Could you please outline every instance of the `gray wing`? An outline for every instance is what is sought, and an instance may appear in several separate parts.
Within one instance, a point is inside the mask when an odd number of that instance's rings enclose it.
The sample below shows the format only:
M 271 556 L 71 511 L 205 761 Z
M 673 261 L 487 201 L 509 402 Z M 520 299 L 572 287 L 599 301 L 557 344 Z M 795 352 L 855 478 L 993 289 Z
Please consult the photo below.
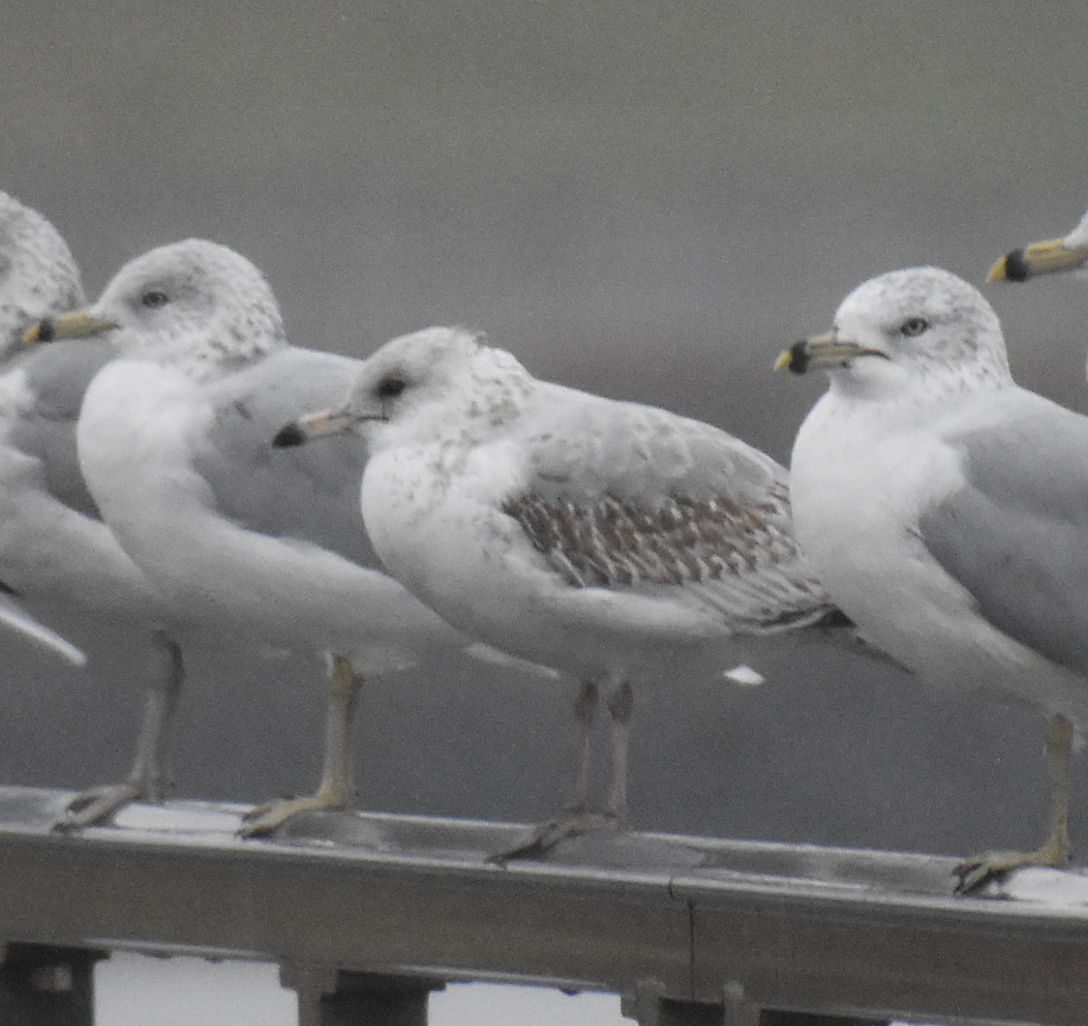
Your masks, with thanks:
M 503 511 L 517 519 L 535 547 L 571 586 L 621 588 L 661 585 L 687 586 L 747 625 L 770 629 L 818 619 L 832 609 L 794 542 L 786 470 L 764 454 L 716 428 L 657 409 L 601 399 L 554 386 L 545 391 L 529 444 L 531 476 L 525 488 L 508 498 Z
M 547 383 L 537 383 L 536 406 L 527 422 L 533 426 L 528 439 L 534 476 L 541 488 L 557 487 L 574 500 L 596 500 L 606 492 L 639 504 L 656 503 L 662 495 L 679 494 L 702 501 L 724 496 L 743 507 L 756 508 L 763 504 L 777 505 L 777 493 L 787 491 L 788 471 L 769 456 L 718 428 L 658 408 L 616 401 Z
M 980 615 L 1003 632 L 1060 665 L 1088 674 L 1088 420 L 1025 391 L 1006 395 L 1007 415 L 999 425 L 949 439 L 963 451 L 964 485 L 924 514 L 919 523 L 922 542 L 946 571 L 973 594 Z
M 73 510 L 98 518 L 98 511 L 85 484 L 79 465 L 75 430 L 85 391 L 98 370 L 115 355 L 108 343 L 100 339 L 57 342 L 36 347 L 5 365 L 4 373 L 22 372 L 31 401 L 8 421 L 7 438 L 11 446 L 39 460 L 47 491 Z
M 365 565 L 378 565 L 362 522 L 359 491 L 367 456 L 365 442 L 354 435 L 323 439 L 308 446 L 291 449 L 272 448 L 271 440 L 284 424 L 312 411 L 342 404 L 361 365 L 358 360 L 319 351 L 295 348 L 277 353 L 210 386 L 216 416 L 206 437 L 195 440 L 194 466 L 210 485 L 219 511 L 249 530 L 312 542 Z

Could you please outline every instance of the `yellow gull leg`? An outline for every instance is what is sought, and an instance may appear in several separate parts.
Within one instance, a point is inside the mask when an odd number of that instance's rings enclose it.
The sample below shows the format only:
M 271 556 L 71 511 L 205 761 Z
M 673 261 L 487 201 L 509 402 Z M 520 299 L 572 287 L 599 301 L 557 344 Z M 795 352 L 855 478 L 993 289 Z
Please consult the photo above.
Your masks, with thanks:
M 1068 864 L 1073 850 L 1068 835 L 1068 809 L 1070 794 L 1070 767 L 1073 739 L 1073 726 L 1065 716 L 1056 713 L 1050 721 L 1046 748 L 1049 784 L 1050 822 L 1049 836 L 1042 847 L 1032 852 L 989 852 L 967 859 L 955 868 L 954 874 L 960 879 L 954 893 L 961 895 L 970 894 L 992 879 L 1000 879 L 1015 869 L 1026 866 L 1045 866 L 1062 867 Z
M 61 831 L 108 823 L 119 812 L 134 802 L 162 802 L 169 780 L 169 748 L 172 738 L 176 709 L 184 678 L 184 665 L 180 646 L 163 632 L 153 634 L 154 647 L 160 666 L 147 691 L 137 749 L 128 778 L 121 783 L 102 785 L 85 790 L 76 795 L 68 805 L 64 818 L 54 826 Z
M 349 659 L 337 655 L 333 660 L 327 711 L 324 767 L 320 786 L 313 796 L 272 801 L 256 807 L 247 814 L 240 834 L 245 837 L 271 834 L 299 812 L 350 808 L 354 801 L 352 745 L 353 725 L 363 678 L 354 673 Z

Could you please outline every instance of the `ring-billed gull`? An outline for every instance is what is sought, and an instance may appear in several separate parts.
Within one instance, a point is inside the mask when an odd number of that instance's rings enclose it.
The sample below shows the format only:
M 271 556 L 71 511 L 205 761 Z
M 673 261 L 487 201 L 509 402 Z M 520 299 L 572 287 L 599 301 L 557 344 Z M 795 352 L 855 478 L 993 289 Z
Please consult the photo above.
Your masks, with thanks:
M 158 664 L 150 678 L 140 732 L 130 773 L 125 781 L 84 790 L 73 799 L 60 826 L 78 826 L 102 820 L 133 799 L 159 799 L 165 779 L 166 748 L 182 669 L 179 646 L 163 629 L 164 610 L 144 576 L 102 522 L 78 468 L 75 427 L 84 390 L 98 369 L 113 355 L 102 341 L 27 350 L 20 340 L 31 323 L 69 311 L 84 303 L 78 268 L 61 236 L 44 217 L 0 192 L 0 308 L 3 312 L 2 338 L 5 356 L 20 350 L 0 368 L 0 580 L 28 599 L 52 608 L 67 604 L 98 622 L 119 621 L 149 630 Z
M 121 268 L 91 309 L 50 323 L 48 333 L 58 338 L 104 329 L 118 355 L 95 376 L 86 393 L 78 426 L 79 459 L 91 492 L 116 537 L 181 617 L 266 646 L 334 653 L 327 724 L 325 771 L 315 796 L 267 805 L 250 817 L 245 833 L 266 833 L 303 809 L 344 807 L 351 802 L 350 731 L 361 677 L 410 667 L 426 652 L 450 653 L 470 642 L 379 569 L 363 530 L 356 494 L 367 452 L 360 440 L 347 438 L 334 450 L 277 454 L 270 445 L 271 434 L 287 419 L 343 393 L 361 366 L 357 360 L 288 345 L 277 303 L 265 279 L 249 261 L 228 248 L 198 239 L 154 249 Z
M 22 348 L 19 340 L 28 325 L 41 317 L 72 309 L 83 300 L 78 268 L 61 235 L 47 219 L 9 194 L 0 191 L 0 583 L 0 621 L 78 666 L 86 663 L 83 653 L 34 618 L 15 601 L 13 594 L 21 594 L 31 599 L 50 595 L 52 588 L 43 577 L 54 553 L 38 544 L 42 536 L 27 537 L 22 530 L 39 528 L 37 507 L 48 495 L 42 474 L 43 462 L 27 448 L 44 440 L 39 432 L 27 444 L 21 434 L 24 410 L 21 390 L 11 384 L 27 372 L 12 370 L 12 362 Z M 15 365 L 26 368 L 25 357 Z
M 1074 228 L 1066 236 L 1031 243 L 1013 250 L 996 261 L 990 269 L 987 279 L 992 282 L 1005 281 L 1023 282 L 1033 277 L 1050 273 L 1081 270 L 1088 261 L 1088 213 L 1086 213 Z
M 362 516 L 383 564 L 418 596 L 467 633 L 522 658 L 557 667 L 583 683 L 578 699 L 579 755 L 572 801 L 562 816 L 541 825 L 504 857 L 541 853 L 561 839 L 601 827 L 625 828 L 627 815 L 627 762 L 633 676 L 660 680 L 676 673 L 681 653 L 720 648 L 724 661 L 736 661 L 768 641 L 839 617 L 798 551 L 792 533 L 786 471 L 769 457 L 716 428 L 647 406 L 615 401 L 534 379 L 511 355 L 460 329 L 434 328 L 389 342 L 364 362 L 345 406 L 288 424 L 275 441 L 290 446 L 320 435 L 356 430 L 367 438 L 371 454 L 361 485 Z M 588 803 L 589 730 L 600 684 L 605 686 L 612 727 L 611 778 L 607 808 L 596 812 Z
M 1087 212 L 1074 228 L 1066 236 L 1031 243 L 1011 251 L 992 265 L 988 274 L 989 282 L 1007 281 L 1022 282 L 1043 275 L 1065 272 L 1073 272 L 1074 277 L 1084 280 L 1088 278 L 1088 214 Z
M 1088 420 L 1016 385 L 1010 375 L 1000 323 L 979 291 L 944 270 L 917 268 L 882 275 L 856 288 L 839 306 L 832 333 L 799 342 L 780 356 L 777 367 L 800 373 L 826 367 L 831 386 L 799 430 L 793 453 L 791 484 L 798 538 L 829 593 L 871 641 L 929 680 L 957 688 L 998 688 L 1021 696 L 1052 713 L 1048 745 L 1051 780 L 1051 832 L 1036 853 L 988 853 L 961 865 L 959 891 L 968 891 L 1016 866 L 1032 863 L 1062 865 L 1070 857 L 1066 820 L 1071 725 L 1088 723 Z

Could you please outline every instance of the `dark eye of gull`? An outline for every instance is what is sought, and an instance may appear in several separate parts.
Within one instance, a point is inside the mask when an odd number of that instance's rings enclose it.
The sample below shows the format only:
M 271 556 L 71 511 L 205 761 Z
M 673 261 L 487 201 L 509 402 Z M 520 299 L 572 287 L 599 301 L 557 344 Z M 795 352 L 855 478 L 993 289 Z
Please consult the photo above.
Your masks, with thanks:
M 911 317 L 902 323 L 899 329 L 900 333 L 906 337 L 916 337 L 924 333 L 930 326 L 928 321 L 921 317 Z
M 378 397 L 384 399 L 388 399 L 396 397 L 405 389 L 406 383 L 403 379 L 396 377 L 386 377 L 379 382 L 375 390 Z
M 164 306 L 169 300 L 168 294 L 160 290 L 149 290 L 141 296 L 140 301 L 143 306 L 152 309 L 158 308 Z

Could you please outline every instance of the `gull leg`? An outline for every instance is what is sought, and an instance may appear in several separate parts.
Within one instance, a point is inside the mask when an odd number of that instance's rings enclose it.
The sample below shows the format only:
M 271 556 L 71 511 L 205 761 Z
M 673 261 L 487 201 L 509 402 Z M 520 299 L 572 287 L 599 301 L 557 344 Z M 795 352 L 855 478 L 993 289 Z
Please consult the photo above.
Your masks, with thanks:
M 575 701 L 577 766 L 570 799 L 567 806 L 566 812 L 582 812 L 588 807 L 588 794 L 592 757 L 592 727 L 599 698 L 597 684 L 591 680 L 583 681 Z
M 350 808 L 354 800 L 352 736 L 359 695 L 363 682 L 362 676 L 355 673 L 349 660 L 336 655 L 333 660 L 327 709 L 324 763 L 320 786 L 314 795 L 302 798 L 277 800 L 257 806 L 246 815 L 241 834 L 247 837 L 270 834 L 299 812 Z
M 1073 850 L 1068 835 L 1068 808 L 1070 796 L 1070 766 L 1072 754 L 1073 730 L 1071 722 L 1062 714 L 1054 714 L 1048 729 L 1046 749 L 1048 771 L 1050 826 L 1048 837 L 1040 848 L 1032 852 L 990 852 L 967 859 L 955 868 L 954 873 L 960 880 L 955 889 L 955 894 L 970 894 L 992 879 L 1000 879 L 1016 868 L 1032 865 L 1061 867 L 1069 862 Z
M 489 861 L 501 863 L 516 858 L 532 858 L 544 855 L 560 841 L 603 829 L 614 829 L 617 825 L 616 813 L 617 801 L 622 807 L 625 821 L 626 739 L 617 746 L 615 730 L 615 693 L 609 698 L 609 708 L 613 718 L 613 781 L 608 812 L 593 810 L 588 800 L 588 793 L 592 748 L 592 725 L 599 698 L 599 690 L 595 681 L 585 680 L 575 701 L 577 763 L 571 799 L 559 816 L 534 826 L 511 846 L 492 856 Z M 622 763 L 622 770 L 617 775 L 617 759 Z M 619 782 L 619 796 L 617 800 L 617 778 Z M 617 747 L 623 751 L 617 756 Z
M 612 762 L 608 809 L 617 830 L 625 830 L 627 826 L 627 785 L 630 737 L 630 726 L 634 705 L 633 691 L 629 680 L 623 679 L 615 687 L 609 697 L 608 705 L 611 716 L 611 750 Z
M 136 752 L 128 778 L 122 783 L 97 787 L 81 792 L 68 805 L 64 819 L 57 824 L 57 829 L 76 829 L 106 821 L 134 801 L 162 802 L 168 780 L 168 756 L 177 705 L 184 678 L 184 666 L 180 647 L 162 631 L 152 635 L 160 666 L 147 692 Z

